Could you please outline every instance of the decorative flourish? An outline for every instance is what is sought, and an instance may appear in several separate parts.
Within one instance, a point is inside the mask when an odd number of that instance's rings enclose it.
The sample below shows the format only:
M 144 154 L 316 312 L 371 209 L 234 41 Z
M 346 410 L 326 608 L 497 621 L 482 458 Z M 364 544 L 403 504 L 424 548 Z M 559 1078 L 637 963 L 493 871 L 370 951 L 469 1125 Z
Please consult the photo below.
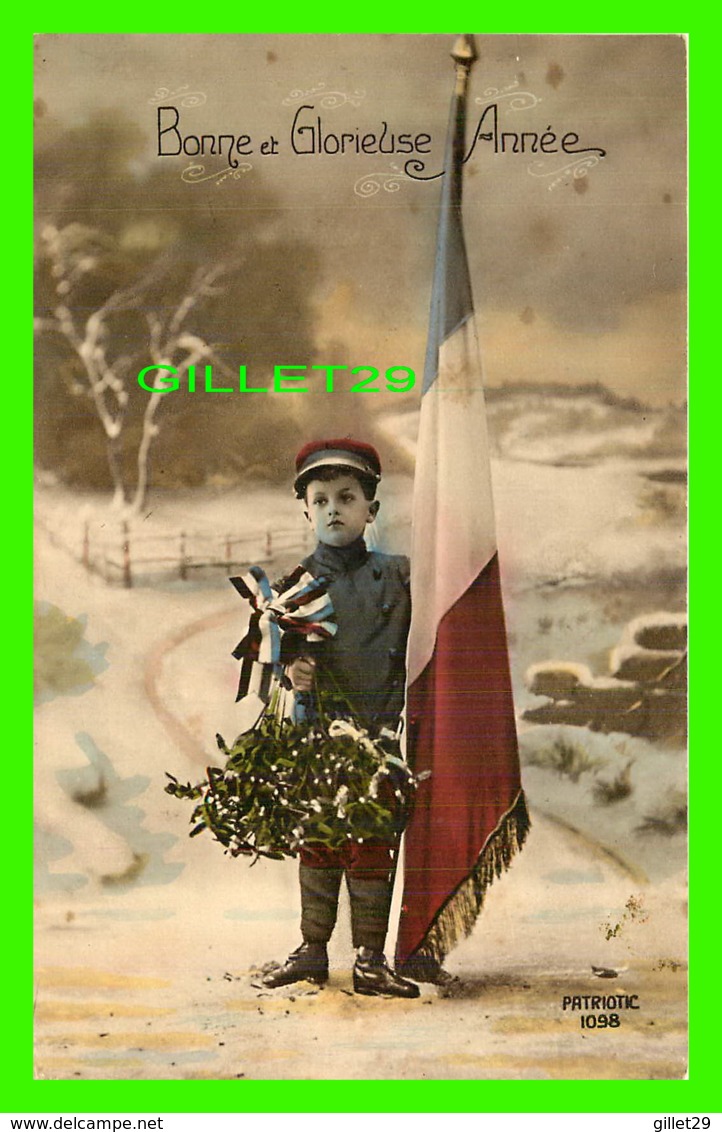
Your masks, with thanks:
M 253 166 L 250 162 L 241 162 L 236 168 L 229 166 L 214 173 L 206 173 L 205 165 L 192 163 L 181 172 L 181 179 L 190 184 L 213 180 L 219 185 L 229 177 L 235 180 L 239 179 L 242 175 L 252 170 Z
M 518 90 L 520 84 L 516 81 L 502 88 L 488 87 L 479 97 L 475 98 L 475 103 L 480 106 L 494 102 L 498 103 L 501 99 L 509 100 L 505 103 L 505 107 L 509 112 L 529 109 L 539 104 L 543 100 L 531 92 Z
M 363 197 L 369 197 L 375 195 L 382 189 L 387 192 L 397 192 L 401 186 L 401 181 L 414 179 L 396 165 L 392 163 L 390 167 L 394 171 L 390 173 L 383 172 L 368 174 L 361 177 L 354 183 L 354 194 Z
M 179 100 L 179 105 L 183 108 L 193 108 L 201 106 L 206 102 L 206 93 L 199 91 L 189 91 L 188 84 L 184 84 L 175 90 L 165 87 L 161 87 L 156 90 L 154 96 L 147 100 L 152 105 L 158 105 L 162 102 L 164 103 L 170 100 Z
M 312 97 L 324 89 L 325 83 L 320 83 L 315 86 L 305 91 L 295 88 L 291 91 L 287 97 L 282 100 L 282 105 L 292 105 L 304 98 Z
M 580 179 L 587 176 L 589 170 L 598 164 L 601 158 L 596 154 L 588 154 L 557 169 L 547 170 L 543 162 L 534 162 L 528 168 L 529 175 L 545 178 L 550 177 L 554 178 L 547 187 L 548 192 L 561 185 L 575 179 Z
M 320 95 L 320 107 L 327 110 L 334 109 L 346 104 L 358 107 L 366 96 L 366 90 L 357 90 L 351 93 L 327 90 L 325 82 L 321 82 L 305 91 L 298 88 L 293 89 L 286 98 L 282 100 L 282 105 L 291 106 L 306 98 L 312 98 Z

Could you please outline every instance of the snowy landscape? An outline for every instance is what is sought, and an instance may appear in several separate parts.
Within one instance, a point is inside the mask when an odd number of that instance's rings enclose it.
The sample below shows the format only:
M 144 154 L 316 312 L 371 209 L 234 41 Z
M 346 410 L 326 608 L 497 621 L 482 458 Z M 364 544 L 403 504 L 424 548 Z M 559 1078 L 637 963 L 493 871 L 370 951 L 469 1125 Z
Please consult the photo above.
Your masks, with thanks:
M 234 702 L 238 673 L 230 652 L 243 634 L 247 611 L 226 579 L 256 561 L 274 578 L 309 550 L 304 522 L 291 492 L 256 480 L 151 494 L 143 513 L 121 517 L 103 495 L 71 491 L 44 477 L 37 487 L 37 723 L 36 728 L 37 1074 L 42 1077 L 680 1077 L 685 1071 L 686 760 L 684 742 L 685 516 L 685 422 L 682 408 L 653 408 L 614 397 L 602 387 L 493 388 L 488 399 L 497 523 L 523 778 L 534 825 L 528 846 L 493 890 L 473 934 L 447 961 L 461 980 L 453 997 L 426 986 L 420 1004 L 367 1001 L 349 995 L 350 937 L 344 920 L 333 939 L 331 983 L 321 992 L 307 986 L 263 993 L 256 977 L 261 965 L 298 944 L 295 863 L 231 860 L 207 835 L 188 841 L 188 806 L 165 795 L 165 771 L 194 782 L 217 756 L 214 734 L 232 737 L 247 725 Z M 584 1035 L 560 1005 L 565 994 L 638 994 L 644 1009 L 624 1016 L 618 1034 Z M 379 548 L 403 553 L 409 545 L 411 477 L 398 472 L 384 480 L 375 540 Z M 413 457 L 418 414 L 411 409 L 377 418 L 380 432 Z M 674 659 L 673 687 L 667 662 L 630 680 L 618 666 L 650 658 L 645 633 L 656 633 L 651 651 Z M 123 543 L 156 563 L 132 567 L 130 589 L 123 584 Z M 121 563 L 108 582 L 92 547 Z M 607 712 L 609 696 L 622 696 L 623 711 Z M 672 705 L 640 717 L 640 703 Z

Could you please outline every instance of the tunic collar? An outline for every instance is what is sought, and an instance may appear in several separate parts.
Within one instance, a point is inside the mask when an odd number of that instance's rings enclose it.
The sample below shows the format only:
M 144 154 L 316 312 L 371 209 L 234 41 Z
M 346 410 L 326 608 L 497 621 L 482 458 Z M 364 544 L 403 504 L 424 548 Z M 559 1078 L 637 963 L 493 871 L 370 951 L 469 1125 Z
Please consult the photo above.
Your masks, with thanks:
M 369 553 L 362 535 L 346 547 L 332 547 L 323 543 L 318 544 L 313 555 L 314 559 L 326 570 L 335 574 L 348 573 L 356 569 L 365 562 Z

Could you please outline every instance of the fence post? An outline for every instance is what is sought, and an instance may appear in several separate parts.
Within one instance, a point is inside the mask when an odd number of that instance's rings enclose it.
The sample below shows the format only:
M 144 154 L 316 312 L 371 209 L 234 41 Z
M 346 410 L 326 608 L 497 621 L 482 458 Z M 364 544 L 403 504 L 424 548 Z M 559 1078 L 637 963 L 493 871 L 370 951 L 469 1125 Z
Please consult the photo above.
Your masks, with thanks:
M 84 522 L 83 532 L 82 555 L 82 563 L 85 569 L 89 571 L 90 565 L 89 540 L 89 522 L 86 518 Z
M 129 527 L 128 523 L 125 519 L 122 524 L 123 540 L 123 583 L 125 588 L 132 588 L 132 576 L 130 548 Z
M 179 575 L 182 580 L 187 580 L 186 540 L 186 536 L 184 531 L 181 531 L 179 537 Z
M 272 535 L 272 531 L 270 526 L 266 528 L 265 535 L 265 544 L 264 555 L 267 560 L 271 560 L 273 556 Z

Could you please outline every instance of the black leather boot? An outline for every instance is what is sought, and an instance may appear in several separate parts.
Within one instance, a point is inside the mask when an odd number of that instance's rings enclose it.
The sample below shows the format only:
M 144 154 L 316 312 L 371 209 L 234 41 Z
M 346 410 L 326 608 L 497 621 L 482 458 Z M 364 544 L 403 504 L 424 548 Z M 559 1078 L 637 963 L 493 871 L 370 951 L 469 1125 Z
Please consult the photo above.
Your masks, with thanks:
M 407 998 L 417 998 L 420 993 L 419 987 L 414 983 L 398 975 L 388 967 L 384 953 L 360 946 L 353 970 L 353 984 L 355 993 L 372 996 L 391 996 Z
M 284 964 L 266 973 L 262 979 L 263 985 L 270 988 L 281 987 L 298 981 L 306 980 L 323 985 L 328 980 L 328 959 L 326 945 L 322 943 L 304 942 L 301 946 L 291 953 Z
M 459 978 L 446 971 L 438 960 L 431 956 L 416 954 L 407 959 L 405 963 L 399 965 L 404 975 L 422 983 L 430 983 L 443 987 L 459 986 L 460 982 Z

